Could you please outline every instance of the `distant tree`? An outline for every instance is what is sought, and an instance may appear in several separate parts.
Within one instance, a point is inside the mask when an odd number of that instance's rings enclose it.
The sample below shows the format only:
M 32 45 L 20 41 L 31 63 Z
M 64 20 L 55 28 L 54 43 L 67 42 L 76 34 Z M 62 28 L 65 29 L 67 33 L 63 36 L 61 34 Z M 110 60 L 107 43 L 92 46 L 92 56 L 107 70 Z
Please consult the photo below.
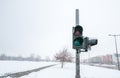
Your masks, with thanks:
M 41 59 L 40 55 L 38 55 L 35 57 L 35 61 L 40 61 Z
M 34 54 L 30 54 L 30 56 L 28 58 L 29 61 L 34 61 L 35 59 L 34 60 L 35 55 Z
M 20 55 L 17 57 L 16 56 L 17 60 L 22 61 L 25 59 Z
M 45 59 L 47 62 L 51 60 L 50 59 L 49 56 L 46 56 Z
M 41 57 L 39 55 L 35 56 L 36 55 L 32 54 L 28 57 L 22 57 L 21 55 L 17 56 L 8 56 L 4 54 L 1 54 L 0 56 L 0 60 L 10 60 L 23 61 L 41 61 Z M 49 59 L 48 57 L 47 60 Z
M 6 60 L 6 55 L 5 54 L 1 54 L 0 56 L 0 60 Z
M 73 58 L 71 53 L 69 52 L 68 51 L 65 47 L 63 50 L 58 53 L 56 53 L 54 57 L 55 57 L 55 59 L 60 61 L 61 63 L 61 68 L 63 68 L 64 62 L 72 62 Z

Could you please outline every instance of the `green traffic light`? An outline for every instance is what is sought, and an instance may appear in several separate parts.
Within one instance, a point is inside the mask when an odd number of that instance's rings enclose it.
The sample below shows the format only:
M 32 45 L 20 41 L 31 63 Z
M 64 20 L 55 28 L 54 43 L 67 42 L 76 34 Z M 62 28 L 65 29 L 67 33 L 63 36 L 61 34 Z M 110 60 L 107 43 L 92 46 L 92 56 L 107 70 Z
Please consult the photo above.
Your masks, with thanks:
M 83 42 L 83 38 L 79 37 L 80 38 L 76 38 L 73 43 L 74 46 L 81 46 Z
M 80 42 L 78 41 L 74 41 L 74 46 L 80 46 Z

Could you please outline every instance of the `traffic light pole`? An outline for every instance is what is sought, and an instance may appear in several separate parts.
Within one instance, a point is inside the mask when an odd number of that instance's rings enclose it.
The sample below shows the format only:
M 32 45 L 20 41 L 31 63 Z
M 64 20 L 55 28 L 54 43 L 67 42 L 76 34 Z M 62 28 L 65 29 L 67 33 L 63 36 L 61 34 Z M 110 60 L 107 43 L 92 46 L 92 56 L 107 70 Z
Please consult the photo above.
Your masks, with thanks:
M 91 46 L 98 44 L 97 43 L 97 39 L 91 39 L 91 40 L 87 37 L 84 38 L 83 33 L 82 34 L 83 30 L 82 26 L 79 25 L 79 9 L 76 9 L 75 13 L 76 11 L 75 15 L 76 13 L 75 17 L 76 15 L 75 22 L 76 20 L 76 25 L 77 26 L 73 27 L 73 34 L 72 32 L 73 38 L 73 49 L 76 49 L 76 69 L 75 78 L 80 78 L 80 53 L 83 52 L 87 52 L 89 44 Z
M 80 49 L 76 49 L 76 73 L 75 78 L 80 78 Z M 79 9 L 76 9 L 76 25 L 79 25 Z
M 75 78 L 80 78 L 80 49 L 76 49 L 76 74 Z
M 79 9 L 76 9 L 76 25 L 79 25 Z

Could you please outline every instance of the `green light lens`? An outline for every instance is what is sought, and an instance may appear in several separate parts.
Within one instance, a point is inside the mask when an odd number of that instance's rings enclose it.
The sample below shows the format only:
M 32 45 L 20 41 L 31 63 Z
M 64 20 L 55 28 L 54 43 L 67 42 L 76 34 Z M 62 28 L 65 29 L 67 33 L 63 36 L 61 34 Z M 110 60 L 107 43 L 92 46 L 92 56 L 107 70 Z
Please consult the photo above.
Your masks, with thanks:
M 75 40 L 74 43 L 75 46 L 80 46 L 81 45 L 79 41 Z
M 73 43 L 74 46 L 81 46 L 83 42 L 83 39 L 80 37 L 79 37 L 75 39 Z

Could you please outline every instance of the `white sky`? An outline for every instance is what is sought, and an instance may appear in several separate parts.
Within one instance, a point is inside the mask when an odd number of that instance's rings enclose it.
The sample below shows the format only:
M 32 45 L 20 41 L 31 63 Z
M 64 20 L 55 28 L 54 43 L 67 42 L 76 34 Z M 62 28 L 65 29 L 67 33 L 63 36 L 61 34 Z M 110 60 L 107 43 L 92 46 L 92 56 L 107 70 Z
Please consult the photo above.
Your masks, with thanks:
M 75 52 L 76 51 L 72 49 L 72 27 L 75 26 L 75 8 L 79 9 L 80 13 L 80 23 L 83 27 L 83 35 L 86 36 L 96 38 L 98 39 L 99 43 L 97 46 L 92 47 L 92 51 L 89 51 L 91 56 L 109 54 L 115 53 L 115 49 L 114 38 L 107 35 L 110 34 L 120 34 L 120 1 L 118 0 L 0 0 L 0 54 L 4 53 L 8 55 L 17 55 L 27 56 L 34 52 L 35 55 L 39 55 L 42 57 L 50 56 L 51 57 L 57 52 L 65 47 L 68 48 L 69 51 L 74 54 Z M 118 47 L 118 51 L 120 51 L 120 37 L 117 37 Z M 82 53 L 82 57 L 83 57 L 89 54 L 87 53 Z

